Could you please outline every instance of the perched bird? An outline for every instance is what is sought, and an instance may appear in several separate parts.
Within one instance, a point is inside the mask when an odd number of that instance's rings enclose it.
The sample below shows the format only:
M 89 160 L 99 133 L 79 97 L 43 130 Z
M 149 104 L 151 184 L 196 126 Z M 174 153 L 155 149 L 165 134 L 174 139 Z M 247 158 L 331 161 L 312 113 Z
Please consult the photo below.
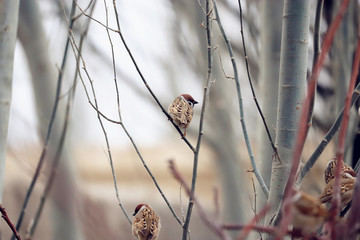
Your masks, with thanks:
M 194 105 L 198 103 L 191 95 L 187 94 L 182 94 L 173 101 L 170 105 L 168 109 L 168 112 L 171 118 L 172 118 L 174 122 L 180 129 L 184 129 L 184 132 L 183 137 L 187 136 L 186 135 L 186 130 L 188 127 L 192 119 L 194 111 L 193 112 Z
M 335 177 L 336 167 L 338 160 L 335 158 L 334 158 L 330 160 L 325 170 L 324 175 L 325 183 L 327 184 Z M 350 174 L 352 177 L 356 177 L 356 173 L 353 168 L 344 163 L 341 169 L 341 174 L 346 172 Z
M 157 240 L 159 235 L 160 227 L 161 229 L 160 218 L 155 212 L 149 205 L 145 204 L 140 204 L 135 208 L 134 215 L 133 213 L 134 219 L 132 225 L 132 232 L 135 239 L 142 240 Z
M 295 195 L 294 195 L 292 199 L 293 203 L 293 216 L 292 220 L 293 228 L 301 231 L 306 234 L 313 233 L 320 228 L 328 217 L 329 216 L 329 212 L 325 205 L 321 203 L 318 199 L 306 193 L 301 191 L 297 191 Z
M 340 177 L 340 186 L 341 200 L 341 204 L 340 208 L 342 209 L 352 200 L 353 190 L 356 180 L 356 178 L 351 175 L 351 174 L 347 172 L 343 172 Z M 319 198 L 321 202 L 325 203 L 330 204 L 333 194 L 335 182 L 335 179 L 331 179 L 328 183 Z

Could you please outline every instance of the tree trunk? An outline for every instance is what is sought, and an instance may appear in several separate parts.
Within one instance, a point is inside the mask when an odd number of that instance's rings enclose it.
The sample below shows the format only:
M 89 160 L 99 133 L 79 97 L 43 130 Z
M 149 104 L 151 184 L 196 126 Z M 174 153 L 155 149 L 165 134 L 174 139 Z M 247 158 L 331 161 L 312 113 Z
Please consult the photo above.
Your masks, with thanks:
M 278 90 L 280 62 L 281 32 L 282 28 L 281 27 L 283 7 L 283 0 L 271 1 L 263 0 L 261 6 L 262 25 L 260 32 L 261 43 L 260 60 L 260 69 L 259 90 L 258 98 L 272 138 L 275 142 L 275 132 L 274 130 L 276 125 Z M 258 123 L 257 141 L 258 157 L 257 157 L 261 175 L 268 187 L 270 186 L 273 150 L 269 142 L 268 136 L 264 127 L 262 120 L 261 119 Z M 261 209 L 267 203 L 267 199 L 262 191 L 258 191 L 258 209 Z
M 0 203 L 2 203 L 4 182 L 5 168 L 7 144 L 8 129 L 12 92 L 12 83 L 13 71 L 14 53 L 18 23 L 19 0 L 0 0 Z
M 21 1 L 20 8 L 19 38 L 24 48 L 28 60 L 29 68 L 31 73 L 39 123 L 42 138 L 45 139 L 56 94 L 55 95 L 57 74 L 55 70 L 55 65 L 48 54 L 46 37 L 42 27 L 41 18 L 36 1 L 32 0 Z M 80 199 L 76 199 L 76 180 L 72 165 L 73 159 L 70 152 L 69 145 L 65 143 L 57 171 L 57 175 L 52 188 L 53 204 L 52 209 L 53 213 L 54 231 L 54 239 L 61 239 L 76 240 L 81 239 L 81 228 L 78 219 L 76 202 Z M 47 157 L 47 161 L 52 161 L 59 143 L 64 116 L 65 109 L 64 104 L 60 102 L 49 144 Z
M 265 219 L 268 224 L 275 214 L 276 214 L 282 199 L 283 193 L 290 171 L 292 163 L 294 147 L 296 142 L 297 132 L 301 110 L 301 105 L 303 101 L 305 87 L 307 68 L 308 46 L 308 35 L 310 15 L 310 1 L 296 0 L 285 0 L 284 5 L 283 23 L 282 28 L 282 40 L 280 66 L 280 75 L 277 122 L 276 131 L 276 143 L 281 161 L 274 159 L 272 166 L 272 171 L 268 203 L 272 206 Z

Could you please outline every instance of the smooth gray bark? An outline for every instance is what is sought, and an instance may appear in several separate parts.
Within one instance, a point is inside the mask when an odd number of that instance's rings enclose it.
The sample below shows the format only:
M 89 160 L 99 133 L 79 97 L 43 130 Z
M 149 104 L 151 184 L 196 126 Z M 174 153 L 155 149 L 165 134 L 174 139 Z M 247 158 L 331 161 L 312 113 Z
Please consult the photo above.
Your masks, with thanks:
M 278 149 L 281 162 L 275 159 L 272 165 L 272 173 L 270 187 L 270 192 L 268 202 L 271 207 L 265 218 L 265 223 L 269 223 L 272 218 L 276 213 L 281 202 L 284 190 L 290 171 L 292 163 L 294 147 L 296 142 L 297 132 L 301 110 L 301 106 L 304 96 L 307 68 L 308 46 L 308 35 L 310 16 L 310 1 L 296 0 L 285 0 L 284 5 L 283 23 L 280 68 L 279 95 L 278 102 L 278 112 L 276 130 L 276 139 L 275 143 Z
M 2 201 L 3 195 L 4 181 L 5 169 L 7 146 L 7 141 L 9 120 L 12 94 L 12 84 L 13 72 L 14 54 L 17 32 L 19 5 L 19 0 L 0 0 L 0 204 Z
M 272 137 L 273 141 L 275 141 L 275 130 L 277 115 L 277 107 L 279 78 L 280 60 L 282 12 L 284 0 L 271 1 L 263 0 L 261 3 L 260 8 L 262 21 L 260 35 L 261 40 L 260 63 L 259 94 L 257 96 Z M 257 156 L 260 172 L 266 184 L 269 188 L 271 176 L 272 160 L 274 153 L 269 141 L 268 136 L 261 120 L 258 121 L 257 143 Z M 258 209 L 261 209 L 268 200 L 262 191 L 258 191 Z
M 47 41 L 42 26 L 40 13 L 36 1 L 32 0 L 21 1 L 20 7 L 19 32 L 19 38 L 24 48 L 27 57 L 32 79 L 34 93 L 37 109 L 38 119 L 42 138 L 45 138 L 48 127 L 53 106 L 54 106 L 57 74 L 55 66 L 50 57 L 47 46 Z M 78 219 L 76 185 L 76 178 L 74 173 L 72 164 L 73 158 L 68 144 L 66 142 L 57 171 L 56 180 L 54 181 L 52 195 L 53 205 L 52 205 L 54 229 L 54 239 L 60 239 L 75 240 L 82 239 L 81 234 L 81 228 Z M 47 156 L 47 161 L 52 161 L 54 157 L 59 141 L 65 109 L 64 104 L 60 102 L 49 144 L 49 150 Z

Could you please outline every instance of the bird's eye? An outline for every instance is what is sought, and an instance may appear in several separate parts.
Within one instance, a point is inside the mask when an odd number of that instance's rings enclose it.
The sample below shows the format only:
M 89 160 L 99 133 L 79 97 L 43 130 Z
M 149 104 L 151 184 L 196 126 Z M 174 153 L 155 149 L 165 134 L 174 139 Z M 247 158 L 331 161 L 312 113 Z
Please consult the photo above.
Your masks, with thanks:
M 192 101 L 188 101 L 188 104 L 193 108 L 194 107 L 194 103 Z

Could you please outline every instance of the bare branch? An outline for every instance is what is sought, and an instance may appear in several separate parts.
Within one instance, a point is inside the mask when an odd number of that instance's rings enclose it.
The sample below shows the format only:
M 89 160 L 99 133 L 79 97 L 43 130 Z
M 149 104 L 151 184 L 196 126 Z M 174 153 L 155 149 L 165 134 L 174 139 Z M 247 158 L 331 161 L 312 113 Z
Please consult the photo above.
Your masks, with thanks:
M 70 38 L 68 37 L 66 41 L 61 67 L 58 75 L 56 92 L 55 101 L 51 115 L 50 121 L 48 127 L 48 128 L 41 155 L 34 174 L 29 187 L 27 191 L 26 195 L 20 214 L 18 221 L 17 222 L 16 229 L 18 232 L 22 224 L 23 219 L 25 215 L 26 209 L 32 193 L 40 173 L 43 163 L 44 163 L 50 138 L 52 132 L 52 128 L 54 123 L 58 108 L 61 90 L 62 86 L 63 74 L 67 57 L 68 47 L 69 49 Z M 75 14 L 75 10 L 76 8 L 74 2 L 73 3 L 71 11 L 70 18 Z M 69 30 L 73 28 L 74 20 L 71 19 L 68 26 Z M 14 240 L 16 236 L 12 236 L 11 240 Z
M 313 70 L 308 86 L 308 93 L 303 105 L 302 118 L 307 117 L 309 110 L 310 101 L 313 97 L 314 91 L 319 74 L 324 62 L 326 55 L 329 50 L 333 40 L 335 34 L 341 22 L 342 18 L 346 11 L 347 7 L 349 3 L 349 0 L 343 0 L 339 10 L 334 20 L 331 24 L 325 36 L 320 54 L 313 68 Z M 343 109 L 338 116 L 336 120 L 317 148 L 306 163 L 300 172 L 299 179 L 296 181 L 299 186 L 302 180 L 317 160 L 340 126 L 343 117 L 344 109 Z M 301 152 L 304 144 L 306 133 L 306 125 L 300 125 L 299 136 L 303 139 L 297 141 L 303 145 L 298 147 L 302 148 L 297 150 Z M 359 83 L 353 93 L 351 101 L 351 105 L 353 105 L 359 96 L 360 92 L 360 83 Z
M 95 22 L 99 24 L 105 28 L 106 29 L 112 31 L 116 33 L 119 31 L 114 29 L 113 29 L 104 24 L 98 20 L 94 18 L 90 15 L 85 12 L 87 10 L 84 10 L 78 5 L 77 0 L 75 0 L 76 5 L 80 11 L 81 11 L 83 15 L 89 18 Z M 74 19 L 76 19 L 80 16 L 75 16 Z
M 17 238 L 15 239 L 21 240 L 21 238 L 19 234 L 9 218 L 6 211 L 5 212 L 5 208 L 0 204 L 0 211 L 2 215 L 2 217 L 6 222 L 12 231 L 14 235 Z
M 120 198 L 118 189 L 117 184 L 116 176 L 113 163 L 109 140 L 108 139 L 106 130 L 100 117 L 101 116 L 105 118 L 106 120 L 106 116 L 103 114 L 101 112 L 98 108 L 97 100 L 95 90 L 93 85 L 93 81 L 92 81 L 88 72 L 85 65 L 85 62 L 82 56 L 80 47 L 78 47 L 74 38 L 72 31 L 68 28 L 68 34 L 71 39 L 72 49 L 73 47 L 73 52 L 77 62 L 77 70 L 87 97 L 88 101 L 92 107 L 96 110 L 98 119 L 99 122 L 105 138 L 105 140 L 107 147 L 107 151 L 109 159 L 109 161 L 112 173 L 115 191 L 116 195 L 119 205 L 129 224 L 131 224 L 131 221 L 124 207 Z M 82 67 L 90 83 L 91 88 L 95 105 L 91 103 L 90 97 L 88 92 L 84 81 L 80 71 L 79 72 L 79 68 L 80 60 L 81 60 L 83 67 Z
M 258 223 L 261 218 L 265 217 L 267 211 L 271 208 L 267 205 L 257 214 L 249 221 L 249 223 L 244 226 L 243 230 L 239 236 L 238 235 L 237 240 L 239 240 L 246 239 L 246 238 L 250 232 L 250 231 L 254 229 L 255 224 Z
M 262 111 L 258 102 L 256 96 L 251 77 L 249 66 L 249 59 L 247 53 L 245 41 L 243 23 L 243 14 L 241 2 L 242 1 L 238 0 L 239 10 L 240 12 L 239 17 L 240 21 L 241 31 L 242 44 L 244 53 L 244 57 L 246 65 L 246 69 L 249 82 L 251 89 L 252 95 L 256 105 L 258 111 L 261 117 L 267 134 L 272 148 L 273 148 L 274 155 L 280 160 L 280 156 L 279 155 L 276 147 L 273 140 L 272 139 L 269 129 Z
M 183 226 L 183 233 L 182 240 L 186 240 L 188 232 L 191 216 L 193 205 L 194 204 L 193 197 L 195 193 L 196 182 L 197 176 L 198 162 L 199 154 L 203 132 L 203 127 L 205 115 L 205 111 L 207 107 L 208 102 L 210 93 L 210 88 L 212 83 L 211 79 L 212 71 L 212 63 L 213 59 L 212 52 L 213 51 L 212 46 L 211 30 L 212 22 L 213 11 L 212 4 L 211 0 L 207 0 L 206 3 L 206 26 L 205 24 L 207 39 L 207 75 L 204 89 L 203 100 L 203 104 L 201 110 L 198 136 L 196 148 L 194 155 L 193 169 L 191 185 L 191 192 L 187 212 L 185 222 Z
M 345 101 L 344 111 L 344 115 L 340 130 L 338 137 L 338 146 L 336 156 L 338 163 L 336 166 L 335 179 L 333 197 L 331 202 L 331 206 L 330 223 L 332 226 L 332 237 L 336 236 L 336 230 L 335 225 L 337 216 L 339 211 L 341 200 L 341 192 L 340 181 L 341 181 L 340 177 L 341 169 L 343 165 L 345 147 L 346 135 L 350 114 L 351 102 L 351 98 L 352 94 L 358 75 L 359 71 L 360 59 L 360 37 L 359 39 L 360 27 L 358 30 L 358 40 L 352 72 L 350 81 Z
M 44 206 L 51 189 L 54 179 L 55 179 L 57 167 L 60 160 L 60 156 L 62 152 L 69 123 L 70 116 L 70 112 L 75 95 L 76 85 L 79 70 L 78 66 L 79 62 L 79 57 L 78 55 L 77 63 L 77 67 L 75 71 L 74 81 L 73 82 L 73 86 L 70 93 L 69 92 L 66 108 L 64 123 L 59 142 L 58 148 L 55 155 L 51 168 L 51 172 L 47 182 L 42 196 L 41 201 L 35 215 L 34 221 L 30 226 L 27 236 L 28 239 L 31 239 L 37 227 Z M 86 25 L 84 32 L 81 37 L 79 45 L 79 51 L 81 52 L 84 40 L 87 34 L 89 28 L 90 22 L 90 18 Z M 91 11 L 90 15 L 92 15 L 95 6 L 96 0 L 95 0 L 93 5 L 88 5 L 91 6 Z M 66 20 L 67 24 L 68 24 L 67 18 Z M 65 10 L 64 13 L 65 15 Z M 73 18 L 76 19 L 78 18 Z
M 240 119 L 243 132 L 246 144 L 250 159 L 253 170 L 254 173 L 266 197 L 268 197 L 269 193 L 269 191 L 264 181 L 257 168 L 256 164 L 250 143 L 249 137 L 247 133 L 247 130 L 244 117 L 243 107 L 241 93 L 240 84 L 238 74 L 237 67 L 235 59 L 230 42 L 222 26 L 220 17 L 215 0 L 213 0 L 214 8 L 216 15 L 216 20 L 227 45 L 232 64 L 234 72 L 234 77 L 236 85 L 238 95 L 240 112 Z
M 333 137 L 340 127 L 342 120 L 344 111 L 344 107 L 341 111 L 333 124 L 318 146 L 305 164 L 301 170 L 301 171 L 297 180 L 298 187 L 301 183 L 303 179 L 313 166 L 319 158 L 322 153 L 325 149 L 330 141 L 331 141 Z M 351 106 L 355 104 L 360 95 L 360 83 L 358 83 L 358 84 L 354 90 L 352 96 L 351 102 Z
M 324 0 L 318 0 L 316 10 L 315 20 L 314 29 L 314 48 L 313 65 L 312 67 L 314 68 L 321 51 L 320 44 L 320 25 L 322 13 L 323 8 Z M 312 125 L 313 114 L 314 104 L 315 102 L 316 88 L 313 88 L 314 93 L 311 93 L 312 98 L 310 99 L 310 103 L 308 116 L 307 123 L 307 134 L 309 130 Z M 316 86 L 317 84 L 317 79 L 315 85 Z
M 169 160 L 169 166 L 171 173 L 176 180 L 182 185 L 185 191 L 196 205 L 199 215 L 205 224 L 216 234 L 222 239 L 225 240 L 229 240 L 231 239 L 229 235 L 225 232 L 220 223 L 215 219 L 207 214 L 207 213 L 199 202 L 196 197 L 192 192 L 190 188 L 183 177 L 178 170 L 173 160 Z
M 119 18 L 116 6 L 116 2 L 117 1 L 113 0 L 113 3 L 118 29 L 117 33 L 119 34 L 120 38 L 134 65 L 139 75 L 145 86 L 148 90 L 149 92 L 168 119 L 173 125 L 177 130 L 182 137 L 182 138 L 192 151 L 195 152 L 195 149 L 187 139 L 186 137 L 183 137 L 183 134 L 178 126 L 174 123 L 172 119 L 160 102 L 150 87 L 148 83 L 142 73 L 133 55 L 126 42 L 121 30 Z

